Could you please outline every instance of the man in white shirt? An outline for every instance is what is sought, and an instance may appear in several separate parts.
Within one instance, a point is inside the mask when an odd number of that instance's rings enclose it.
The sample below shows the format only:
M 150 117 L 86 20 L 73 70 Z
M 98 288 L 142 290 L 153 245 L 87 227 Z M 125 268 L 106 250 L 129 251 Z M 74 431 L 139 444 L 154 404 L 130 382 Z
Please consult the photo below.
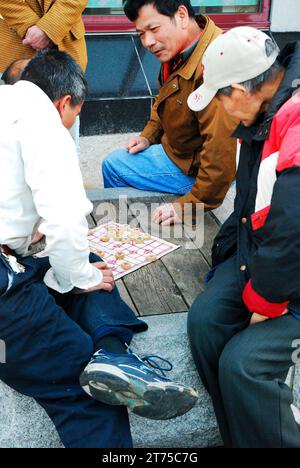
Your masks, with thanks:
M 0 365 L 0 379 L 19 392 L 34 397 L 48 413 L 66 447 L 128 447 L 132 445 L 126 406 L 141 416 L 157 419 L 165 419 L 183 414 L 193 406 L 197 398 L 194 390 L 162 377 L 145 365 L 143 360 L 126 349 L 134 332 L 145 330 L 148 326 L 136 317 L 132 311 L 121 299 L 115 286 L 112 273 L 98 257 L 89 255 L 86 215 L 93 209 L 85 194 L 74 143 L 68 131 L 81 109 L 86 92 L 86 83 L 79 65 L 66 53 L 50 50 L 41 52 L 28 63 L 18 84 L 0 87 L 0 152 L 0 338 L 6 347 L 6 362 Z M 37 227 L 40 234 L 45 236 L 47 257 L 35 258 L 30 255 L 30 246 Z M 66 176 L 69 184 L 66 190 Z

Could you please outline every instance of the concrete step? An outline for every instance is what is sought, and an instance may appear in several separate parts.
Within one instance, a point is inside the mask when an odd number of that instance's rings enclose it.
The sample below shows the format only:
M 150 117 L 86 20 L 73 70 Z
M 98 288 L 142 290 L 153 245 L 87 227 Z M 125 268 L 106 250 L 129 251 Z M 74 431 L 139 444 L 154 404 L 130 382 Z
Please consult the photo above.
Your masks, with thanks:
M 186 332 L 186 313 L 155 316 L 144 318 L 149 325 L 149 331 L 135 336 L 132 346 L 133 350 L 141 354 L 156 354 L 170 360 L 174 366 L 173 371 L 169 373 L 172 379 L 195 387 L 199 392 L 199 400 L 196 406 L 185 415 L 168 421 L 152 421 L 131 414 L 130 419 L 135 447 L 160 448 L 213 447 L 221 444 L 220 438 L 210 398 L 204 389 L 199 379 L 191 357 Z M 42 408 L 32 399 L 16 393 L 4 384 L 0 382 L 0 412 L 1 416 L 0 437 L 0 448 L 14 448 L 63 447 L 52 423 Z
M 191 357 L 186 334 L 186 314 L 170 314 L 172 315 L 154 316 L 145 318 L 149 326 L 149 331 L 135 336 L 132 347 L 135 351 L 141 354 L 157 354 L 171 361 L 175 369 L 169 374 L 172 379 L 196 387 L 199 393 L 199 400 L 197 404 L 190 412 L 185 415 L 169 421 L 157 421 L 147 420 L 134 415 L 130 416 L 133 438 L 135 447 L 164 448 L 211 447 L 220 445 L 221 441 L 216 422 L 210 398 L 200 382 Z M 42 408 L 32 399 L 19 394 L 0 382 L 0 412 L 1 416 L 0 437 L 0 448 L 52 448 L 63 447 L 52 423 Z M 294 404 L 300 408 L 300 366 L 297 365 L 294 379 L 290 382 L 294 390 Z
M 186 330 L 186 313 L 155 316 L 145 318 L 150 328 L 147 332 L 134 336 L 133 347 L 139 354 L 156 354 L 169 360 L 174 366 L 173 371 L 167 374 L 172 380 L 196 387 L 199 393 L 199 400 L 195 407 L 185 415 L 169 421 L 154 421 L 143 419 L 134 415 L 130 417 L 134 442 L 137 447 L 183 448 L 188 447 L 213 447 L 221 444 L 221 440 L 217 426 L 211 401 L 199 378 L 191 356 Z

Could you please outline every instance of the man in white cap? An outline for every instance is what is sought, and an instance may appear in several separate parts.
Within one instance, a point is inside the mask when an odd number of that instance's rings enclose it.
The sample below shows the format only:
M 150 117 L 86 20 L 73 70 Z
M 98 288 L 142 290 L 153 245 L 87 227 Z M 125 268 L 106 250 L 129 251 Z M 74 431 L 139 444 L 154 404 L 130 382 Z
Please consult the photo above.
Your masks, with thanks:
M 285 382 L 289 369 L 297 360 L 300 334 L 300 95 L 295 93 L 300 76 L 300 43 L 289 44 L 281 53 L 271 39 L 260 31 L 247 27 L 238 27 L 217 38 L 208 48 L 203 58 L 204 82 L 189 98 L 188 104 L 195 111 L 203 110 L 216 95 L 229 115 L 239 118 L 241 123 L 234 134 L 242 143 L 237 179 L 237 192 L 234 211 L 222 227 L 214 243 L 212 254 L 213 268 L 208 280 L 207 290 L 196 299 L 189 313 L 188 330 L 193 356 L 203 383 L 211 395 L 224 444 L 228 447 L 300 447 L 299 411 L 293 404 L 293 394 Z

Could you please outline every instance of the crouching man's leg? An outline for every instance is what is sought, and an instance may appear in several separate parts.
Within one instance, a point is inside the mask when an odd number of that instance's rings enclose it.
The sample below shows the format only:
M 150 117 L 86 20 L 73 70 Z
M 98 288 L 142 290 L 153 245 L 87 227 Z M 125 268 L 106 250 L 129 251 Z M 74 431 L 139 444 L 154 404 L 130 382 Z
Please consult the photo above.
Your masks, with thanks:
M 233 257 L 222 264 L 218 267 L 213 278 L 208 284 L 207 290 L 198 296 L 191 308 L 188 317 L 188 333 L 190 341 L 192 354 L 199 374 L 205 387 L 210 394 L 212 398 L 214 408 L 224 444 L 228 447 L 232 445 L 229 428 L 219 384 L 219 360 L 226 343 L 237 333 L 248 325 L 250 317 L 247 310 L 242 303 L 241 292 L 236 274 L 236 257 Z
M 109 406 L 95 401 L 84 392 L 79 383 L 79 376 L 88 362 L 93 352 L 93 340 L 75 321 L 68 317 L 64 310 L 57 304 L 42 281 L 45 271 L 42 267 L 43 262 L 29 258 L 22 261 L 26 268 L 25 272 L 15 275 L 10 282 L 12 273 L 1 255 L 0 257 L 0 338 L 6 343 L 6 363 L 0 365 L 0 379 L 19 392 L 34 398 L 42 405 L 55 425 L 65 447 L 88 447 L 97 448 L 132 447 L 127 411 L 123 406 Z M 35 422 L 30 420 L 30 425 Z

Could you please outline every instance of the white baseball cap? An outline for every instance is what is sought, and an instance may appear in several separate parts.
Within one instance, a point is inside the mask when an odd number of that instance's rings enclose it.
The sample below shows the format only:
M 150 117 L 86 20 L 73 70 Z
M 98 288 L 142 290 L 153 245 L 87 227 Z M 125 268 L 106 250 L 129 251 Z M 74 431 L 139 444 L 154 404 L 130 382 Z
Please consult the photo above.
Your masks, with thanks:
M 192 111 L 201 111 L 210 103 L 220 89 L 236 83 L 241 83 L 254 78 L 267 71 L 274 63 L 279 54 L 279 49 L 277 46 L 269 57 L 266 52 L 266 41 L 271 39 L 266 34 L 259 30 L 251 27 L 237 27 L 219 36 L 210 44 L 202 58 L 203 70 L 203 84 L 190 95 L 188 99 L 188 105 Z

